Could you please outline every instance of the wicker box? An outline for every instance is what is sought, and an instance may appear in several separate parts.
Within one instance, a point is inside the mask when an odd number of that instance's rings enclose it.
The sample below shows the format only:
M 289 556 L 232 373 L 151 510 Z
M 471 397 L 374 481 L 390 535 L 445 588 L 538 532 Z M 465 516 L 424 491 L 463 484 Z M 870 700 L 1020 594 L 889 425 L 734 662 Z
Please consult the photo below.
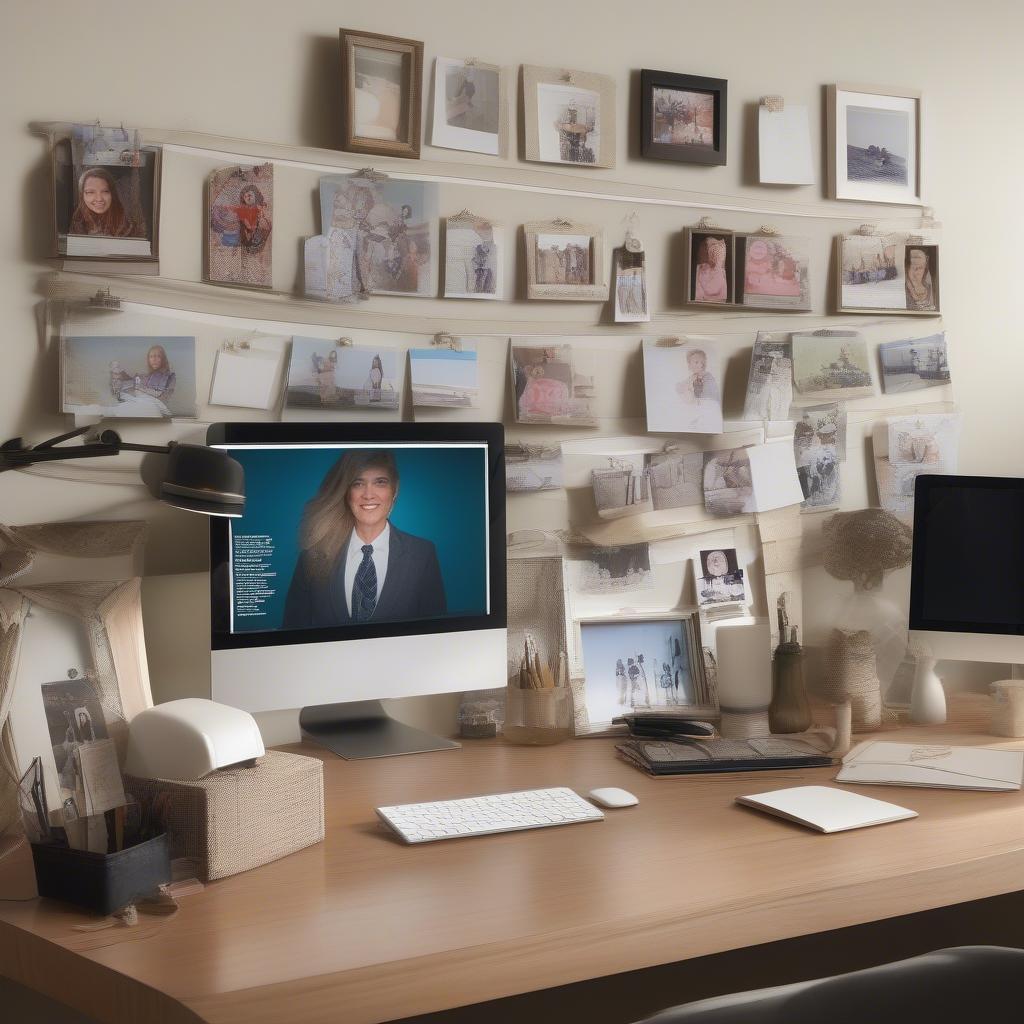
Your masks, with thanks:
M 125 788 L 170 836 L 172 858 L 189 858 L 196 861 L 196 876 L 207 881 L 253 869 L 323 840 L 324 832 L 323 765 L 319 759 L 270 750 L 251 767 L 217 771 L 197 781 L 146 779 L 125 775 Z

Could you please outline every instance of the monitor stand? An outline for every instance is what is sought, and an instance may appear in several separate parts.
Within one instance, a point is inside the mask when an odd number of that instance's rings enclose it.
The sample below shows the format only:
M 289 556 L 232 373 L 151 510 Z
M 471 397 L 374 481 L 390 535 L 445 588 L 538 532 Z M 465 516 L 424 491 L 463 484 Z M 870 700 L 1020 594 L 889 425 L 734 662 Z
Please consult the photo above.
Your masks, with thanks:
M 380 700 L 369 700 L 303 707 L 300 712 L 299 721 L 301 735 L 347 759 L 364 759 L 461 747 L 458 743 L 403 724 L 387 715 Z

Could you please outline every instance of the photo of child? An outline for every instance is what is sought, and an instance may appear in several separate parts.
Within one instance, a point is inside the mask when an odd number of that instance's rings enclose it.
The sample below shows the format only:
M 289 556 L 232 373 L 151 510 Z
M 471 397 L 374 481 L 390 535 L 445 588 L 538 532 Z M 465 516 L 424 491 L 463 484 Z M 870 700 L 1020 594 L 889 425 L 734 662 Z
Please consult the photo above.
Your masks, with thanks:
M 658 432 L 716 434 L 723 430 L 720 359 L 716 343 L 711 338 L 698 341 L 690 340 L 678 345 L 644 344 L 643 353 L 648 430 Z

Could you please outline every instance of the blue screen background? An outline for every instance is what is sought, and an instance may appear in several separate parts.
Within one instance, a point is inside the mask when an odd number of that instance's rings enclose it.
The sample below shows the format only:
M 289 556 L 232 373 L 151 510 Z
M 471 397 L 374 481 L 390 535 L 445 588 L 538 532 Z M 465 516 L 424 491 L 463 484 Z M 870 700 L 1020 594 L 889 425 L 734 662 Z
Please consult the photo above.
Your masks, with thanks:
M 389 521 L 399 529 L 434 542 L 443 576 L 449 616 L 487 613 L 487 480 L 486 445 L 472 448 L 417 448 L 379 445 L 391 451 L 399 469 L 399 494 Z M 299 529 L 305 503 L 317 493 L 324 476 L 349 447 L 341 446 L 328 448 L 254 449 L 229 449 L 230 455 L 241 463 L 245 471 L 246 505 L 244 516 L 231 522 L 232 549 L 240 535 L 270 535 L 275 548 L 269 558 L 269 571 L 277 573 L 270 584 L 275 592 L 267 597 L 262 614 L 234 618 L 233 633 L 280 629 L 289 585 L 299 556 Z

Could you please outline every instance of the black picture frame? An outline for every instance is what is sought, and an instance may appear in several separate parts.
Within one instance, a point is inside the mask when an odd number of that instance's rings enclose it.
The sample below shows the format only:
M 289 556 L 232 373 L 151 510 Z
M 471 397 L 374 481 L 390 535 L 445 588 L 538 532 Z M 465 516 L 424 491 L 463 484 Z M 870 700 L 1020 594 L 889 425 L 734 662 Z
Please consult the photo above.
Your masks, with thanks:
M 641 153 L 644 158 L 710 165 L 726 165 L 727 158 L 727 80 L 643 69 L 641 73 Z M 711 94 L 713 98 L 714 110 L 712 133 L 712 145 L 658 142 L 654 136 L 655 122 L 653 104 L 653 95 L 656 88 Z

